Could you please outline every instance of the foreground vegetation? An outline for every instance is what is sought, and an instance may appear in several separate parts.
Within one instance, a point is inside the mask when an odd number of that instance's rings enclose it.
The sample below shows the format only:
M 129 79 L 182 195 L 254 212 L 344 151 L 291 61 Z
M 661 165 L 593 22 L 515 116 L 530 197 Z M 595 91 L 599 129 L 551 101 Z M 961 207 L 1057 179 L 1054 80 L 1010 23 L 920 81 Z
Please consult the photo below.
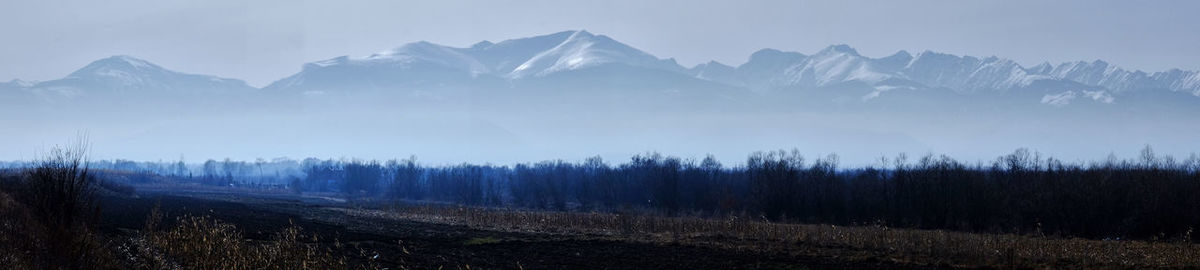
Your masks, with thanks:
M 176 226 L 160 231 L 162 215 L 157 209 L 150 214 L 144 227 L 140 232 L 122 237 L 97 234 L 95 227 L 101 216 L 102 205 L 96 200 L 101 193 L 113 196 L 131 195 L 133 188 L 119 183 L 100 181 L 88 166 L 86 157 L 87 145 L 81 140 L 70 147 L 52 149 L 48 158 L 38 161 L 33 168 L 0 170 L 0 264 L 6 269 L 325 269 L 376 268 L 369 264 L 350 267 L 344 257 L 335 256 L 328 248 L 320 248 L 317 235 L 306 236 L 298 226 L 285 227 L 269 241 L 258 243 L 247 240 L 234 225 L 205 217 L 183 217 L 173 222 Z
M 304 235 L 301 227 L 290 226 L 274 234 L 271 240 L 259 243 L 247 240 L 235 225 L 207 217 L 186 216 L 178 219 L 175 227 L 165 231 L 156 231 L 154 225 L 156 216 L 152 215 L 143 234 L 133 239 L 133 252 L 128 253 L 134 257 L 132 267 L 144 269 L 169 269 L 174 268 L 199 269 L 376 269 L 370 265 L 349 266 L 345 257 L 335 255 L 331 249 L 321 247 L 318 235 Z
M 93 224 L 100 216 L 100 207 L 95 201 L 98 183 L 88 169 L 86 157 L 87 145 L 81 140 L 70 147 L 56 148 L 49 153 L 49 157 L 37 162 L 35 167 L 20 171 L 12 170 L 0 171 L 0 255 L 0 264 L 23 269 L 52 268 L 115 268 L 113 253 L 107 252 L 104 244 L 94 232 Z

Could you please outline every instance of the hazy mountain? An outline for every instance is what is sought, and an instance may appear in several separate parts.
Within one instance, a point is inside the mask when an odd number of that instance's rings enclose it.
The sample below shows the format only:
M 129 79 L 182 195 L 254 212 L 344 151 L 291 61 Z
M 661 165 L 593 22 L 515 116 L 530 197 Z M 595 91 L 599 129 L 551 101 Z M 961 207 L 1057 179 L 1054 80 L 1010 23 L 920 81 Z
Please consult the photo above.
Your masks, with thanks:
M 714 61 L 710 61 L 710 62 L 699 64 L 689 69 L 689 74 L 697 78 L 729 85 L 737 87 L 745 87 L 746 85 L 745 78 L 741 77 L 737 72 L 737 68 Z
M 115 56 L 95 61 L 61 79 L 42 82 L 26 86 L 28 90 L 44 95 L 89 96 L 103 96 L 115 94 L 121 94 L 137 96 L 192 95 L 201 94 L 205 95 L 234 93 L 254 91 L 255 89 L 240 80 L 182 73 L 170 70 L 144 60 L 128 56 Z
M 21 89 L 30 87 L 35 84 L 33 82 L 29 82 L 17 79 L 14 79 L 8 82 L 0 82 L 0 89 L 11 90 Z
M 664 60 L 624 44 L 602 35 L 594 35 L 586 31 L 572 31 L 551 35 L 557 37 L 566 36 L 554 47 L 536 54 L 511 70 L 500 69 L 496 71 L 506 73 L 506 77 L 516 79 L 528 77 L 542 77 L 561 72 L 568 72 L 606 65 L 613 64 L 625 65 L 631 67 L 649 68 L 680 72 L 685 69 L 671 60 Z
M 7 82 L 0 82 L 0 102 L 3 102 L 4 107 L 10 107 L 20 106 L 26 104 L 17 104 L 28 102 L 24 99 L 29 95 L 27 88 L 32 85 L 32 83 L 14 79 L 14 80 Z
M 580 31 L 568 31 L 534 37 L 506 40 L 496 43 L 484 41 L 467 48 L 452 47 L 426 42 L 416 42 L 363 57 L 344 56 L 306 64 L 300 72 L 271 84 L 264 89 L 279 94 L 296 94 L 323 99 L 358 95 L 352 93 L 373 92 L 370 96 L 385 97 L 392 105 L 415 106 L 451 106 L 469 103 L 471 107 L 493 110 L 540 110 L 548 107 L 580 109 L 615 110 L 630 108 L 672 108 L 721 107 L 742 103 L 733 99 L 743 91 L 734 86 L 695 77 L 672 59 L 661 59 L 603 35 Z
M 1174 70 L 1150 74 L 1140 71 L 1128 71 L 1101 61 L 1064 63 L 1057 65 L 1046 63 L 1027 68 L 1011 60 L 997 57 L 980 58 L 969 56 L 960 56 L 927 51 L 912 55 L 903 51 L 884 58 L 871 58 L 860 55 L 851 47 L 844 45 L 834 45 L 812 55 L 766 49 L 753 54 L 748 62 L 738 67 L 735 75 L 711 80 L 726 82 L 744 82 L 747 87 L 760 92 L 783 89 L 805 89 L 851 85 L 868 86 L 876 90 L 863 98 L 869 99 L 889 91 L 900 89 L 946 88 L 959 93 L 1006 92 L 1016 90 L 1051 95 L 1049 99 L 1058 100 L 1085 92 L 1093 92 L 1097 99 L 1111 104 L 1118 96 L 1140 94 L 1135 92 L 1164 91 L 1184 92 L 1200 96 L 1200 83 L 1197 72 Z M 711 78 L 704 77 L 697 73 L 697 78 Z
M 913 55 L 903 51 L 881 58 L 865 57 L 848 45 L 834 45 L 812 54 L 763 49 L 751 55 L 747 62 L 735 67 L 713 61 L 685 69 L 672 59 L 660 58 L 608 37 L 579 30 L 494 42 L 483 41 L 464 49 L 425 42 L 417 42 L 362 57 L 343 56 L 305 64 L 300 72 L 265 86 L 272 93 L 287 95 L 310 94 L 351 94 L 363 91 L 378 91 L 397 94 L 401 97 L 463 98 L 482 91 L 490 94 L 516 96 L 568 89 L 590 89 L 601 93 L 573 92 L 578 96 L 628 94 L 632 93 L 658 95 L 664 103 L 681 94 L 693 101 L 709 98 L 709 104 L 745 95 L 778 94 L 803 96 L 816 89 L 834 90 L 822 94 L 838 100 L 857 100 L 868 103 L 888 102 L 878 97 L 933 99 L 945 94 L 1019 98 L 1029 104 L 1044 104 L 1062 107 L 1085 99 L 1106 104 L 1119 103 L 1128 96 L 1167 91 L 1200 95 L 1200 72 L 1173 70 L 1152 73 L 1129 71 L 1103 61 L 1042 64 L 1026 68 L 1012 60 L 996 57 L 979 58 L 926 51 Z M 0 91 L 27 91 L 42 95 L 65 96 L 117 94 L 156 95 L 242 93 L 255 90 L 239 80 L 181 73 L 130 56 L 115 56 L 93 62 L 63 78 L 34 84 L 17 80 L 0 84 Z M 817 101 L 829 98 L 815 97 Z
M 811 152 L 839 153 L 862 165 L 896 153 L 946 152 L 966 159 L 985 158 L 1023 146 L 1068 156 L 1093 158 L 1119 150 L 1135 151 L 1146 144 L 1176 149 L 1196 149 L 1192 134 L 1199 133 L 1200 75 L 1193 71 L 1172 70 L 1152 73 L 1125 70 L 1101 61 L 1023 66 L 1007 58 L 962 56 L 926 51 L 913 54 L 904 51 L 878 58 L 864 56 L 848 45 L 834 45 L 810 54 L 763 48 L 738 65 L 709 62 L 687 68 L 605 36 L 577 30 L 546 35 L 455 47 L 420 41 L 360 57 L 342 56 L 303 65 L 301 71 L 257 90 L 238 80 L 173 71 L 134 57 L 116 56 L 95 61 L 61 79 L 35 83 L 15 81 L 0 84 L 1 126 L 29 127 L 6 135 L 0 146 L 15 149 L 44 142 L 45 138 L 87 130 L 99 135 L 98 144 L 120 146 L 130 157 L 173 158 L 183 153 L 216 158 L 225 155 L 336 155 L 382 158 L 413 154 L 439 162 L 487 161 L 520 161 L 600 155 L 618 157 L 649 150 L 697 157 L 709 152 L 735 162 L 751 151 L 798 147 Z
M 467 48 L 458 48 L 423 42 L 407 44 L 400 47 L 360 58 L 342 57 L 306 64 L 301 72 L 270 84 L 267 89 L 283 91 L 326 91 L 338 89 L 358 90 L 363 89 L 399 89 L 419 87 L 433 87 L 464 84 L 471 82 L 485 81 L 501 87 L 504 80 L 516 80 L 548 77 L 560 73 L 576 71 L 611 65 L 623 65 L 632 68 L 645 68 L 666 70 L 682 73 L 684 69 L 672 60 L 663 60 L 602 35 L 595 35 L 585 31 L 567 31 L 543 36 L 508 40 L 497 43 L 484 41 Z

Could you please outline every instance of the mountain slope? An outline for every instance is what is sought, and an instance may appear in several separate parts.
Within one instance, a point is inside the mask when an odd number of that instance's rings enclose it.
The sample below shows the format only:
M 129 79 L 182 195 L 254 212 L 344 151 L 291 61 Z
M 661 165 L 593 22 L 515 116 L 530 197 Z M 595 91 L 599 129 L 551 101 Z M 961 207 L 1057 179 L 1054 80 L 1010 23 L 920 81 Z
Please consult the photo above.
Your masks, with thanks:
M 287 91 L 327 91 L 339 89 L 360 89 L 389 90 L 439 87 L 449 85 L 471 84 L 483 79 L 485 85 L 500 86 L 506 85 L 497 79 L 516 80 L 546 77 L 558 73 L 578 71 L 608 65 L 616 65 L 663 70 L 683 74 L 685 69 L 671 60 L 661 59 L 602 35 L 595 35 L 585 30 L 562 32 L 535 37 L 507 40 L 497 43 L 484 41 L 467 48 L 457 48 L 425 42 L 411 43 L 395 49 L 361 58 L 339 57 L 328 60 L 306 64 L 301 72 L 271 84 L 266 88 Z
M 188 74 L 169 70 L 144 60 L 128 56 L 114 56 L 95 61 L 61 79 L 42 82 L 29 86 L 31 90 L 41 93 L 56 93 L 70 95 L 95 95 L 118 94 L 153 95 L 188 94 L 202 94 L 244 92 L 255 90 L 240 80 L 223 78 L 212 76 Z
M 487 91 L 499 94 L 517 94 L 505 91 L 521 88 L 554 89 L 589 89 L 603 95 L 612 92 L 662 92 L 687 93 L 690 98 L 701 99 L 710 94 L 713 101 L 732 96 L 786 92 L 790 95 L 833 94 L 845 102 L 846 98 L 870 101 L 882 96 L 911 95 L 910 99 L 934 99 L 945 94 L 985 96 L 989 98 L 1018 98 L 1027 102 L 1066 106 L 1068 100 L 1091 100 L 1106 104 L 1115 104 L 1133 95 L 1160 96 L 1152 93 L 1169 92 L 1200 96 L 1200 72 L 1175 69 L 1153 73 L 1127 70 L 1100 60 L 1089 62 L 1043 63 L 1028 68 L 1006 58 L 962 56 L 928 51 L 913 54 L 903 51 L 881 58 L 866 57 L 848 45 L 834 45 L 812 54 L 765 49 L 753 53 L 746 62 L 735 67 L 713 61 L 685 69 L 670 58 L 660 58 L 606 36 L 579 30 L 494 42 L 482 41 L 464 49 L 421 41 L 362 57 L 343 56 L 305 64 L 300 72 L 274 82 L 265 88 L 276 94 L 301 96 L 305 94 L 337 93 L 351 95 L 364 90 L 402 94 L 406 96 L 439 96 L 443 99 L 470 97 L 473 92 Z M 61 79 L 35 83 L 16 81 L 0 84 L 0 91 L 24 91 L 45 96 L 117 95 L 197 95 L 254 92 L 252 87 L 239 80 L 175 72 L 143 60 L 127 56 L 115 56 L 95 61 Z
M 659 69 L 680 72 L 685 70 L 672 60 L 663 60 L 602 35 L 594 35 L 586 31 L 575 31 L 557 46 L 533 56 L 507 74 L 506 77 L 517 79 L 532 76 L 545 76 L 553 73 L 577 70 L 607 64 L 621 64 L 631 66 Z
M 863 99 L 876 97 L 883 92 L 898 89 L 916 90 L 934 88 L 942 88 L 965 94 L 973 93 L 1018 91 L 1068 96 L 1069 91 L 1081 96 L 1080 91 L 1101 92 L 1107 98 L 1097 99 L 1108 101 L 1114 96 L 1150 91 L 1172 91 L 1189 93 L 1200 96 L 1200 75 L 1193 71 L 1172 70 L 1150 74 L 1140 71 L 1128 71 L 1101 61 L 1064 63 L 1057 65 L 1046 63 L 1027 68 L 1011 60 L 997 57 L 978 58 L 925 51 L 913 56 L 904 51 L 882 58 L 868 58 L 846 45 L 833 45 L 813 55 L 767 49 L 757 52 L 744 64 L 736 68 L 736 73 L 719 77 L 704 76 L 694 69 L 692 75 L 704 79 L 747 87 L 758 92 L 786 89 L 838 88 L 850 85 L 858 85 L 876 89 Z

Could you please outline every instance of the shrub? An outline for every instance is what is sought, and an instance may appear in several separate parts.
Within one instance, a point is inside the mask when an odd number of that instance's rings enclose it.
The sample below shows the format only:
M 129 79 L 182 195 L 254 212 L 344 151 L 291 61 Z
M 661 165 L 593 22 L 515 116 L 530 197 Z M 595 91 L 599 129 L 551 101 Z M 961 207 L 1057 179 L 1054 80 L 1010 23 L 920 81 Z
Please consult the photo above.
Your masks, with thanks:
M 92 232 L 92 225 L 99 219 L 100 207 L 96 200 L 96 182 L 87 165 L 86 153 L 88 149 L 86 141 L 82 136 L 67 147 L 54 147 L 46 157 L 35 162 L 33 167 L 25 169 L 18 174 L 5 172 L 3 188 L 19 196 L 10 199 L 6 194 L 1 200 L 5 222 L 1 231 L 13 239 L 5 239 L 6 245 L 15 246 L 26 256 L 23 260 L 12 256 L 2 259 L 18 265 L 24 263 L 40 268 L 77 269 L 81 268 L 100 269 L 116 268 L 116 263 L 106 244 L 102 243 Z

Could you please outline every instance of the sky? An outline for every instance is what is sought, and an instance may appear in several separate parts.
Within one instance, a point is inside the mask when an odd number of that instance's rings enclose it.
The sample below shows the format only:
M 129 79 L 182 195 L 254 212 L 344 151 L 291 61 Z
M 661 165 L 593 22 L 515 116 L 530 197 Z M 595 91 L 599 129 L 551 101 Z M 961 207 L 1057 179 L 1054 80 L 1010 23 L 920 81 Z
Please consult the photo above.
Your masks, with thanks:
M 1102 59 L 1125 68 L 1158 71 L 1174 68 L 1200 70 L 1200 1 L 1038 1 L 1016 0 L 974 1 L 687 1 L 683 0 L 537 1 L 356 1 L 126 0 L 104 1 L 68 0 L 7 0 L 0 3 L 0 35 L 4 44 L 0 54 L 0 82 L 15 79 L 39 81 L 60 78 L 92 61 L 112 55 L 132 55 L 177 71 L 242 79 L 257 87 L 298 72 L 303 63 L 345 55 L 362 56 L 422 40 L 452 46 L 467 46 L 482 40 L 496 41 L 580 29 L 608 36 L 662 58 L 674 58 L 685 67 L 713 60 L 732 65 L 744 63 L 752 52 L 765 48 L 812 53 L 832 44 L 848 44 L 869 57 L 883 57 L 904 49 L 913 52 L 929 50 L 962 55 L 1009 57 L 1028 67 L 1046 61 L 1054 62 Z

